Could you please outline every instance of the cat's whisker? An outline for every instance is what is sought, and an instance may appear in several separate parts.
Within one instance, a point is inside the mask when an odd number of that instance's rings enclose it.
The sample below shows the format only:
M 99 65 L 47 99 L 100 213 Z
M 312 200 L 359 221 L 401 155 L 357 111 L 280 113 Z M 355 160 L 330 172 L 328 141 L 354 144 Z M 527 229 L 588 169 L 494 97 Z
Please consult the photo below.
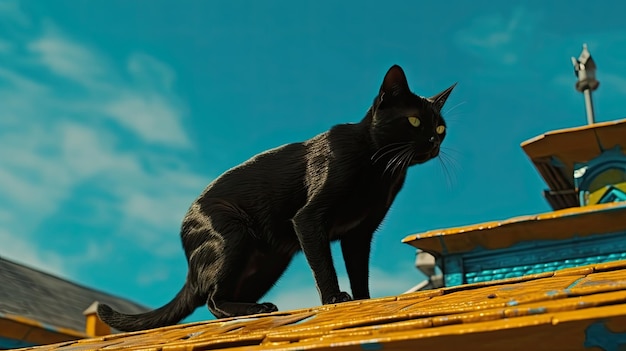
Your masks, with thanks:
M 465 119 L 463 116 L 467 114 L 463 113 L 458 113 L 458 112 L 452 115 L 446 115 L 445 120 L 446 121 L 448 125 L 454 125 L 465 120 Z
M 453 167 L 455 171 L 459 171 L 460 170 L 460 166 L 457 160 L 449 153 L 443 150 L 440 150 L 440 156 L 442 156 L 444 160 L 450 164 Z
M 407 151 L 405 156 L 402 162 L 401 168 L 403 171 L 407 169 L 408 169 L 409 166 L 412 160 L 415 155 L 415 151 L 413 148 L 409 148 Z
M 391 176 L 395 176 L 396 172 L 400 169 L 401 169 L 404 158 L 407 152 L 404 148 L 403 150 L 398 153 L 394 158 L 394 161 L 392 165 L 391 172 Z
M 390 150 L 379 156 L 374 162 L 375 163 L 379 161 L 389 155 L 395 154 L 403 149 L 401 148 L 395 148 L 397 149 Z
M 446 186 L 447 184 L 449 190 L 453 189 L 452 188 L 452 177 L 448 168 L 443 158 L 442 157 L 438 157 L 442 172 L 443 173 L 446 180 Z
M 441 113 L 443 114 L 448 114 L 458 107 L 463 105 L 464 104 L 468 102 L 466 101 L 462 101 L 457 104 L 445 110 L 447 111 L 443 112 Z
M 389 170 L 392 176 L 394 176 L 398 170 L 403 171 L 408 165 L 413 156 L 414 151 L 412 145 L 406 144 L 395 156 L 390 159 L 385 170 L 383 174 Z
M 450 155 L 445 153 L 441 151 L 439 155 L 439 159 L 442 171 L 444 173 L 449 190 L 455 185 L 457 181 L 456 174 L 458 171 L 458 165 L 454 159 Z
M 371 158 L 374 163 L 378 162 L 379 160 L 388 155 L 392 153 L 396 152 L 400 150 L 406 146 L 406 145 L 405 141 L 401 143 L 395 143 L 387 145 L 381 148 L 374 153 Z
M 440 149 L 441 152 L 448 153 L 455 153 L 459 155 L 460 155 L 464 154 L 460 151 L 459 150 L 448 147 L 441 146 Z
M 375 164 L 377 162 L 386 156 L 393 154 L 401 150 L 404 147 L 397 147 L 392 149 L 391 149 L 381 153 L 374 158 L 371 159 L 374 161 Z
M 400 156 L 401 155 L 401 151 L 397 153 L 388 161 L 386 166 L 383 172 L 383 174 L 387 173 L 387 171 L 392 170 L 395 168 L 395 164 Z
M 387 151 L 390 149 L 395 148 L 401 146 L 403 146 L 407 143 L 405 142 L 395 142 L 397 143 L 393 143 L 383 146 L 380 148 L 372 155 L 372 159 L 376 157 L 379 153 Z
M 400 154 L 401 153 L 399 153 L 395 155 L 388 161 L 386 166 L 383 172 L 383 175 L 387 173 L 389 170 L 393 170 L 395 168 L 395 164 Z

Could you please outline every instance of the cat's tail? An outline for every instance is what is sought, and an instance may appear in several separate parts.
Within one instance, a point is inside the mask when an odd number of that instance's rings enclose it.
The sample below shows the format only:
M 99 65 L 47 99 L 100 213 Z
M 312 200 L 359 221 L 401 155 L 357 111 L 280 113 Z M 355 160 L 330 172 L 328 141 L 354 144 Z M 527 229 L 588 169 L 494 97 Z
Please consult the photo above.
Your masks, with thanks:
M 201 300 L 186 282 L 183 287 L 175 297 L 167 304 L 155 310 L 144 313 L 132 315 L 120 313 L 114 310 L 109 306 L 105 304 L 99 304 L 97 310 L 97 314 L 102 321 L 111 327 L 124 332 L 136 331 L 161 327 L 176 324 L 189 315 L 198 307 L 207 302 Z

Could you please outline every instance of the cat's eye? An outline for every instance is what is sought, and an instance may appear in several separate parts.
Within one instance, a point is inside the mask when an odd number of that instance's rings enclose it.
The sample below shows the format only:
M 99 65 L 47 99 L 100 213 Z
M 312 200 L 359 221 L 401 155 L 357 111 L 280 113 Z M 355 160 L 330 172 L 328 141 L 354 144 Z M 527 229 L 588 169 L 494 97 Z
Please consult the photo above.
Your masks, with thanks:
M 418 127 L 421 123 L 421 122 L 419 118 L 414 116 L 411 116 L 407 118 L 409 122 L 413 127 Z
M 444 127 L 446 126 L 440 125 L 436 127 L 436 133 L 440 135 L 444 133 L 446 128 Z

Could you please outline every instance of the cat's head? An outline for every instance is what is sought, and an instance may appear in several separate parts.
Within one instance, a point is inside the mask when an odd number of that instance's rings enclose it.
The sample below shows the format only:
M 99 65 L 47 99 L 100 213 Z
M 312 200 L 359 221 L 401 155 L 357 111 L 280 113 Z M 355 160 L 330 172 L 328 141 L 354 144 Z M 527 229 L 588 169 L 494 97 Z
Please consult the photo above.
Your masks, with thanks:
M 403 168 L 416 164 L 423 163 L 439 155 L 441 145 L 446 135 L 446 124 L 441 114 L 441 110 L 456 84 L 429 98 L 421 97 L 412 93 L 409 88 L 404 72 L 400 66 L 394 65 L 387 71 L 378 95 L 375 99 L 371 111 L 371 119 L 370 134 L 378 150 L 372 158 L 376 162 L 386 162 L 388 167 Z

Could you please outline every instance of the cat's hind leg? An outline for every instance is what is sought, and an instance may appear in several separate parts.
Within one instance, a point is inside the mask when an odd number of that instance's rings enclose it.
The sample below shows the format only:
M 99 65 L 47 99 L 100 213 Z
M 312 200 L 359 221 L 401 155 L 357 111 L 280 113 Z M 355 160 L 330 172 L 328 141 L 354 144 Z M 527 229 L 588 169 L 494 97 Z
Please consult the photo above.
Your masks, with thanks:
M 250 250 L 246 251 L 248 253 L 245 267 L 237 279 L 234 275 L 232 279 L 237 281 L 233 294 L 233 302 L 223 301 L 216 299 L 209 301 L 209 304 L 213 303 L 211 310 L 231 311 L 232 312 L 241 311 L 241 313 L 246 315 L 273 312 L 278 310 L 274 304 L 267 302 L 255 303 L 260 299 L 270 290 L 282 275 L 287 268 L 299 246 L 296 241 L 293 245 L 285 245 L 277 250 L 262 250 L 253 245 Z
M 252 220 L 239 207 L 227 202 L 218 200 L 210 201 L 206 200 L 203 204 L 203 217 L 195 223 L 189 225 L 187 237 L 202 241 L 189 256 L 190 278 L 196 282 L 198 290 L 202 292 L 207 298 L 207 305 L 210 311 L 218 318 L 222 318 L 277 311 L 276 305 L 268 303 L 259 303 L 241 294 L 241 282 L 249 273 L 248 262 L 255 250 Z
M 238 300 L 253 302 L 257 301 L 265 295 L 275 284 L 284 273 L 291 261 L 298 247 L 294 245 L 294 249 L 282 250 L 262 251 L 257 249 L 249 256 L 246 268 L 237 285 L 236 294 Z
M 218 318 L 274 312 L 279 309 L 273 304 L 268 302 L 256 303 L 274 284 L 288 265 L 288 261 L 283 264 L 280 259 L 277 267 L 275 258 L 265 257 L 264 267 L 258 266 L 261 258 L 255 248 L 241 250 L 248 256 L 238 255 L 238 261 L 231 264 L 230 276 L 222 275 L 223 279 L 218 280 L 214 285 L 215 289 L 210 293 L 207 302 L 209 310 Z M 240 263 L 244 262 L 243 269 Z

